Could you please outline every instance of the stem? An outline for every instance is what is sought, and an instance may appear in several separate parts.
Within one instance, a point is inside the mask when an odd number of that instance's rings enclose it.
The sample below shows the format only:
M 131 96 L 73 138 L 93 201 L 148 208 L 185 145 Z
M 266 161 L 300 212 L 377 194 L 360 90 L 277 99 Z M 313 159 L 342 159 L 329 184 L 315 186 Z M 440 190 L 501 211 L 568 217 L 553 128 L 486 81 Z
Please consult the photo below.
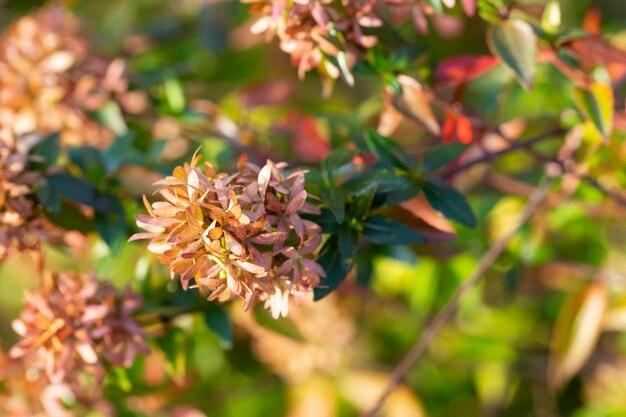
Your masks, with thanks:
M 466 162 L 458 166 L 446 170 L 442 175 L 443 178 L 448 178 L 468 169 L 477 164 L 491 161 L 502 155 L 521 149 L 529 149 L 537 143 L 542 141 L 565 133 L 566 131 L 561 128 L 555 128 L 523 141 L 511 142 L 507 148 L 494 152 L 487 152 L 481 156 Z
M 458 307 L 461 298 L 465 294 L 479 282 L 490 267 L 501 254 L 518 231 L 530 218 L 547 196 L 550 182 L 546 181 L 534 191 L 522 212 L 515 228 L 496 241 L 482 257 L 476 268 L 468 279 L 462 283 L 443 309 L 430 322 L 413 346 L 393 370 L 387 385 L 373 407 L 361 415 L 364 417 L 374 417 L 379 413 L 385 402 L 404 378 L 416 361 L 423 355 L 445 324 L 451 319 Z

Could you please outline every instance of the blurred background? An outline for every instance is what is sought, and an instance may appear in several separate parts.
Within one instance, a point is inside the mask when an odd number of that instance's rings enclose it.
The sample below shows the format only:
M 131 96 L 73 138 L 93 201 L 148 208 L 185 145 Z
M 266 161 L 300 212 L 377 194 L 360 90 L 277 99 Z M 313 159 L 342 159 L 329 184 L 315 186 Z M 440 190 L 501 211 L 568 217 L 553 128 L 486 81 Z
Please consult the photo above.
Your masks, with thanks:
M 522 182 L 537 180 L 544 168 L 526 154 L 513 154 L 495 162 L 499 174 L 485 179 L 483 166 L 455 178 L 455 184 L 466 193 L 479 221 L 475 230 L 461 225 L 439 224 L 439 242 L 423 247 L 367 247 L 358 253 L 359 273 L 353 273 L 337 292 L 319 302 L 293 307 L 288 318 L 274 321 L 262 309 L 247 315 L 236 302 L 210 311 L 211 325 L 205 326 L 206 314 L 175 314 L 150 328 L 152 353 L 139 358 L 132 368 L 109 373 L 106 380 L 107 399 L 117 415 L 138 417 L 263 416 L 308 417 L 355 416 L 372 405 L 392 369 L 412 345 L 434 312 L 443 306 L 460 283 L 467 278 L 492 241 L 506 232 L 519 214 L 528 193 Z M 603 198 L 591 187 L 580 184 L 573 200 L 555 198 L 520 232 L 481 284 L 463 297 L 459 311 L 386 404 L 382 414 L 389 417 L 434 416 L 571 416 L 575 417 L 626 416 L 626 208 Z M 313 70 L 301 81 L 289 58 L 276 44 L 251 33 L 249 5 L 223 0 L 113 0 L 102 2 L 73 0 L 65 3 L 77 18 L 94 55 L 126 60 L 129 90 L 145 93 L 128 99 L 132 109 L 120 123 L 155 149 L 154 158 L 126 166 L 113 185 L 129 191 L 125 203 L 129 219 L 143 208 L 136 196 L 149 191 L 151 183 L 188 158 L 199 146 L 202 156 L 222 170 L 233 169 L 242 150 L 257 162 L 269 157 L 304 166 L 317 166 L 330 150 L 351 142 L 364 127 L 376 127 L 383 102 L 383 81 L 377 76 L 355 72 L 355 88 L 338 81 L 329 97 L 323 97 L 321 79 Z M 46 245 L 46 267 L 55 270 L 95 270 L 121 287 L 128 283 L 143 293 L 147 311 L 165 304 L 184 307 L 199 296 L 193 291 L 185 293 L 141 244 L 110 246 L 100 236 L 69 232 L 62 238 L 66 246 Z M 572 101 L 569 81 L 547 65 L 539 67 L 534 88 L 526 93 L 504 68 L 497 67 L 467 84 L 462 103 L 515 136 L 538 130 L 563 114 Z M 429 80 L 440 62 L 458 54 L 490 54 L 485 39 L 488 25 L 478 16 L 468 18 L 457 8 L 444 15 L 432 16 L 429 33 L 420 35 L 409 23 L 396 28 L 407 44 L 408 69 Z M 28 253 L 8 259 L 0 268 L 0 342 L 5 352 L 18 340 L 10 325 L 22 308 L 22 290 L 37 287 L 37 265 Z M 623 1 L 561 0 L 562 25 L 598 29 L 614 46 L 626 48 L 626 8 Z M 624 186 L 626 178 L 622 132 L 616 146 L 596 153 L 588 168 L 606 183 Z M 549 366 L 561 349 L 583 368 L 558 392 L 549 388 Z M 392 137 L 416 155 L 440 140 L 404 121 Z M 3 28 L 44 4 L 41 0 L 0 1 L 0 23 Z M 599 298 L 611 318 L 594 325 L 585 320 L 585 305 Z M 550 347 L 556 331 L 570 335 L 568 347 Z M 100 115 L 114 126 L 120 113 L 100 111 Z M 523 1 L 526 6 L 543 10 L 545 1 Z M 592 339 L 591 357 L 579 352 Z M 545 151 L 559 150 L 559 144 L 546 143 Z M 105 415 L 103 411 L 90 411 L 89 417 Z

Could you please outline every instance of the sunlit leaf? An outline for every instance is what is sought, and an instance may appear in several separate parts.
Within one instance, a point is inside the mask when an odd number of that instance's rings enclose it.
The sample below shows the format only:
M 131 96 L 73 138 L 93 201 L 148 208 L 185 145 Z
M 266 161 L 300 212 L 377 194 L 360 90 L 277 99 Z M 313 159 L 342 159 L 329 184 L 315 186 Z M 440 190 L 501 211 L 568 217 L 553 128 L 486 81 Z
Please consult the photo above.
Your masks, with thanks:
M 613 125 L 613 117 L 614 99 L 612 89 L 607 85 L 594 83 L 587 89 L 578 87 L 574 92 L 574 97 L 577 107 L 586 119 L 590 121 L 604 138 L 608 138 L 611 133 Z
M 558 31 L 560 27 L 561 23 L 561 11 L 560 7 L 559 2 L 555 0 L 551 0 L 546 6 L 543 13 L 541 21 L 541 27 L 546 31 L 550 33 L 554 33 Z
M 603 321 L 607 306 L 608 295 L 606 287 L 598 281 L 590 284 L 565 302 L 556 321 L 552 336 L 548 372 L 548 378 L 551 386 L 555 389 L 561 388 L 586 364 L 596 345 L 602 330 Z
M 399 75 L 397 78 L 402 90 L 400 94 L 390 94 L 391 102 L 396 109 L 407 117 L 421 125 L 428 131 L 434 135 L 439 135 L 440 131 L 440 126 L 430 107 L 430 101 L 429 94 L 421 84 L 416 80 L 406 75 Z
M 531 88 L 536 69 L 537 38 L 535 33 L 530 25 L 524 21 L 517 19 L 510 19 L 500 25 L 493 27 L 489 33 L 488 40 L 489 47 L 495 55 L 499 56 L 502 61 L 512 70 L 513 70 L 522 86 L 527 89 Z

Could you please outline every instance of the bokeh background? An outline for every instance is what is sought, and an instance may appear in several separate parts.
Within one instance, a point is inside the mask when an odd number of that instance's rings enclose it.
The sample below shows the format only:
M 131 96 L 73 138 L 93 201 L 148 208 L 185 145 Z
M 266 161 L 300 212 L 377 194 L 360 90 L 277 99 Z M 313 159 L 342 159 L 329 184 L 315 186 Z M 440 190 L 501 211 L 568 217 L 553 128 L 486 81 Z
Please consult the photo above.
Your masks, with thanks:
M 483 166 L 455 178 L 455 184 L 467 194 L 479 221 L 475 230 L 457 224 L 435 244 L 422 247 L 365 248 L 357 255 L 364 266 L 335 293 L 319 302 L 293 308 L 288 318 L 274 321 L 262 310 L 243 314 L 239 302 L 201 313 L 181 314 L 175 308 L 188 305 L 198 294 L 184 293 L 140 243 L 108 246 L 100 236 L 66 233 L 67 246 L 45 245 L 46 267 L 55 270 L 95 270 L 121 287 L 128 283 L 143 293 L 147 311 L 168 304 L 176 313 L 151 328 L 153 353 L 139 358 L 131 369 L 111 372 L 105 382 L 107 397 L 120 416 L 250 416 L 322 417 L 355 416 L 372 405 L 394 366 L 414 342 L 434 312 L 438 311 L 472 270 L 485 250 L 514 223 L 528 193 L 522 182 L 538 179 L 544 168 L 527 155 L 511 154 L 494 163 L 498 173 L 485 179 Z M 482 283 L 463 297 L 459 311 L 388 402 L 382 414 L 389 417 L 498 416 L 626 416 L 626 209 L 581 183 L 574 200 L 554 198 L 543 208 L 513 241 Z M 242 150 L 259 162 L 270 156 L 297 165 L 316 165 L 332 149 L 351 141 L 365 127 L 376 127 L 383 102 L 381 78 L 357 72 L 355 88 L 337 82 L 331 96 L 323 97 L 321 80 L 313 71 L 300 81 L 288 58 L 275 44 L 250 33 L 251 19 L 247 5 L 235 1 L 195 0 L 165 1 L 145 0 L 75 1 L 67 2 L 97 54 L 126 59 L 131 89 L 146 92 L 146 99 L 124 122 L 138 136 L 158 144 L 159 153 L 145 164 L 129 164 L 117 179 L 127 191 L 128 219 L 143 208 L 135 196 L 150 190 L 150 183 L 199 149 L 202 155 L 222 170 L 232 169 Z M 500 66 L 470 82 L 462 102 L 514 136 L 545 126 L 571 104 L 571 84 L 548 65 L 539 67 L 534 88 L 526 93 Z M 487 24 L 477 16 L 469 19 L 457 10 L 432 18 L 429 34 L 418 34 L 409 23 L 397 29 L 409 43 L 410 68 L 428 80 L 440 61 L 458 54 L 490 54 L 485 40 Z M 548 380 L 551 339 L 556 326 L 566 327 L 580 318 L 575 307 L 588 292 L 607 291 L 613 323 L 600 329 L 585 327 L 575 329 L 583 339 L 602 333 L 596 348 L 580 372 L 559 391 L 550 390 Z M 22 308 L 22 290 L 37 287 L 37 265 L 29 254 L 11 257 L 0 269 L 0 343 L 5 351 L 18 340 L 9 325 Z M 597 25 L 612 44 L 626 49 L 626 9 L 622 1 L 561 0 L 563 26 Z M 617 132 L 619 146 L 593 154 L 590 170 L 613 186 L 626 183 L 623 135 Z M 439 141 L 405 121 L 393 136 L 414 155 Z M 0 24 L 4 27 L 43 4 L 39 0 L 0 1 Z M 542 11 L 545 1 L 522 1 Z M 545 151 L 559 149 L 558 143 L 544 143 Z M 207 328 L 207 314 L 217 317 Z M 592 284 L 601 280 L 602 290 Z

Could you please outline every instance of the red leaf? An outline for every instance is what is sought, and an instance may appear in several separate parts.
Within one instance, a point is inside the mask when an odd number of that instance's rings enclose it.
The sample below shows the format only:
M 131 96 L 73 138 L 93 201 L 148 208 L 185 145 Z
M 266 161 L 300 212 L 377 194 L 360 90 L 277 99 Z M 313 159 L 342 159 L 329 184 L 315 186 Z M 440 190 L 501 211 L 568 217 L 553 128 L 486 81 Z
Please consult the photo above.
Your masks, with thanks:
M 293 148 L 302 160 L 310 162 L 320 162 L 330 151 L 330 146 L 328 140 L 321 131 L 315 119 L 311 117 L 291 113 L 287 117 L 286 122 L 280 127 L 289 131 L 293 138 Z
M 456 113 L 449 112 L 443 126 L 442 136 L 445 143 L 456 142 L 460 142 L 464 144 L 468 144 L 472 142 L 473 138 L 473 133 L 470 120 L 466 116 Z
M 461 84 L 466 82 L 479 76 L 493 68 L 497 63 L 497 58 L 488 55 L 478 56 L 471 56 L 458 56 L 447 59 L 440 63 L 435 73 L 435 84 Z

